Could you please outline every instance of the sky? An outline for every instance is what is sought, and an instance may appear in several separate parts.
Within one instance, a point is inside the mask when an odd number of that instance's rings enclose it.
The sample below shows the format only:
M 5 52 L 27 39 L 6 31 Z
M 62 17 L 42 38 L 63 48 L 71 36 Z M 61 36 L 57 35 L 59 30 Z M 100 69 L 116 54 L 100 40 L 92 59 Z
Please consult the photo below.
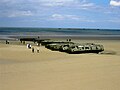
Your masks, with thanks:
M 39 27 L 46 28 L 44 27 L 51 28 L 89 28 L 110 29 L 120 29 L 120 0 L 0 0 L 0 27 Z

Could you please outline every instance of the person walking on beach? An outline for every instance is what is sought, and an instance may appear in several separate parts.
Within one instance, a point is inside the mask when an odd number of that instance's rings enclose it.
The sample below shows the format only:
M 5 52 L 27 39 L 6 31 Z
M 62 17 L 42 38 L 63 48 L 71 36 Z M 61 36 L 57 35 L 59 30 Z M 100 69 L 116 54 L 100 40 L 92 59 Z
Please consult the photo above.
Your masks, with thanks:
M 37 53 L 39 53 L 39 49 L 37 49 Z
M 34 53 L 34 48 L 32 48 L 32 53 Z
M 39 48 L 37 48 L 37 53 L 39 53 Z

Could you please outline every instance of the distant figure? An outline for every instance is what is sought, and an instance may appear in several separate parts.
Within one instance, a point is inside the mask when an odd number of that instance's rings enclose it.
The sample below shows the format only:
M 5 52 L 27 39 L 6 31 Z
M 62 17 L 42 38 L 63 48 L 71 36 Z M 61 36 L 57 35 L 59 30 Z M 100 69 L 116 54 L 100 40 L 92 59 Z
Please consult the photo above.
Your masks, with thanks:
M 23 44 L 25 44 L 25 41 L 23 41 Z
M 31 49 L 31 44 L 27 44 L 27 48 L 30 49 Z
M 6 45 L 8 43 L 7 39 L 6 41 Z
M 38 41 L 37 46 L 41 46 L 40 41 L 39 43 Z
M 67 39 L 68 42 L 72 41 L 70 40 L 72 39 Z
M 34 53 L 34 48 L 32 48 L 32 53 Z
M 71 40 L 72 39 L 69 39 L 69 43 Z
M 6 40 L 6 44 L 9 44 L 9 42 L 10 41 Z
M 67 40 L 68 42 L 68 39 Z
M 37 48 L 37 53 L 39 53 L 39 48 Z
M 22 40 L 19 41 L 22 43 Z

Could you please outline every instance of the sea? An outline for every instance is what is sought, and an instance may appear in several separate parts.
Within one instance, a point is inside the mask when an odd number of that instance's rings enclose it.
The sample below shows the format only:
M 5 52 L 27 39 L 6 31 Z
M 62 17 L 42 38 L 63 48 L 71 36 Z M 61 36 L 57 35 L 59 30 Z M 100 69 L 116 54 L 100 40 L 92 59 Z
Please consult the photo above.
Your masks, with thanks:
M 13 37 L 11 38 L 16 37 L 26 37 L 24 36 L 35 37 L 37 36 L 42 37 L 75 37 L 79 38 L 80 37 L 85 37 L 83 38 L 88 37 L 86 38 L 93 37 L 105 37 L 103 38 L 107 37 L 109 39 L 116 39 L 120 40 L 120 29 L 95 29 L 79 28 L 25 28 L 19 27 L 21 28 L 15 27 L 1 27 L 0 30 L 0 39 L 7 39 Z

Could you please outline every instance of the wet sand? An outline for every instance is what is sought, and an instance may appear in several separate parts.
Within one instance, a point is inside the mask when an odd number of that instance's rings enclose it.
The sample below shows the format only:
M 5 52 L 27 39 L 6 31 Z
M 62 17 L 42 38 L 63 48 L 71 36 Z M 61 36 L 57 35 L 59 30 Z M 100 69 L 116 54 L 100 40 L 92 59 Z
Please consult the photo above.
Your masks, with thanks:
M 110 55 L 109 53 L 95 54 L 68 54 L 63 52 L 53 51 L 47 49 L 43 46 L 39 47 L 40 53 L 37 53 L 36 50 L 37 46 L 34 46 L 35 50 L 35 54 L 31 52 L 31 49 L 27 49 L 25 45 L 19 45 L 20 43 L 19 42 L 12 44 L 7 45 L 2 42 L 1 44 L 0 42 L 0 90 L 119 90 L 120 88 L 120 77 L 119 79 L 120 73 L 120 41 L 118 40 L 86 40 L 74 40 L 74 42 L 91 42 L 100 44 L 104 45 L 105 51 L 106 52 L 110 52 Z M 111 53 L 114 52 L 114 54 Z

